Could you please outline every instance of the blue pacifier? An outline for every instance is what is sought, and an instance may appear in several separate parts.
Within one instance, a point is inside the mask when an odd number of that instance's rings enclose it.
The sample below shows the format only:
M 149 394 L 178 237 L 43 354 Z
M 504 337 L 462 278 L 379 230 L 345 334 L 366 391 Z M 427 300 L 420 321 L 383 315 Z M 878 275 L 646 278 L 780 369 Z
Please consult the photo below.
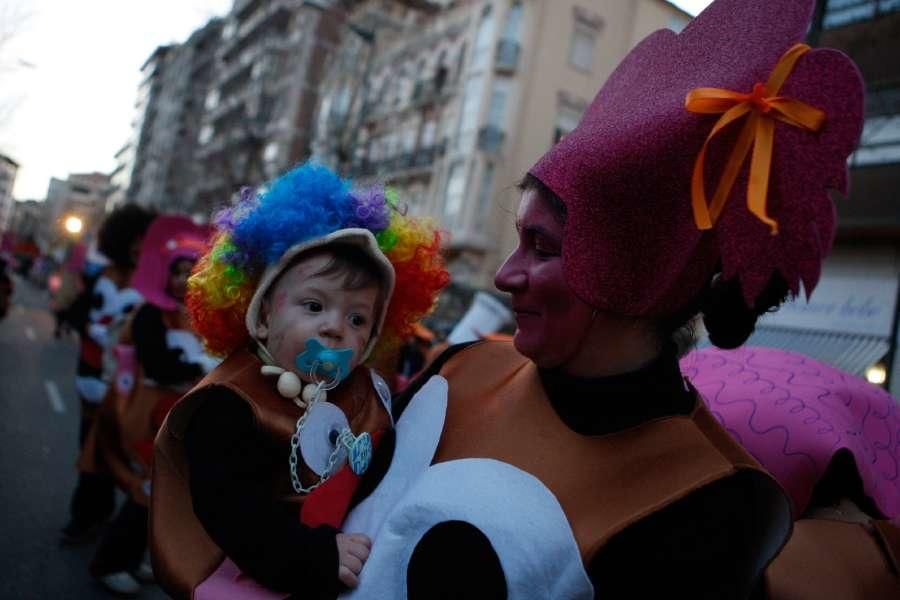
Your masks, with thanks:
M 296 356 L 295 363 L 298 370 L 302 373 L 321 376 L 335 383 L 340 382 L 350 373 L 350 361 L 353 355 L 353 350 L 346 348 L 327 348 L 314 337 L 305 342 L 305 350 Z

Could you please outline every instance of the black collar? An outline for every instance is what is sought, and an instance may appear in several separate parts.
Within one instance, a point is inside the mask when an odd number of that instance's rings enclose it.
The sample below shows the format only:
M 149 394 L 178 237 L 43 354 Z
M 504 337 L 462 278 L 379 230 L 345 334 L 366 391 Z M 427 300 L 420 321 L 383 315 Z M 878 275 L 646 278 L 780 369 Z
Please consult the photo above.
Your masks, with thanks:
M 651 363 L 636 371 L 597 378 L 581 378 L 566 374 L 557 369 L 539 369 L 541 381 L 551 404 L 563 422 L 574 431 L 584 435 L 603 435 L 627 429 L 648 421 L 669 416 L 691 414 L 695 404 L 695 395 L 686 386 L 679 368 L 675 345 L 669 345 Z

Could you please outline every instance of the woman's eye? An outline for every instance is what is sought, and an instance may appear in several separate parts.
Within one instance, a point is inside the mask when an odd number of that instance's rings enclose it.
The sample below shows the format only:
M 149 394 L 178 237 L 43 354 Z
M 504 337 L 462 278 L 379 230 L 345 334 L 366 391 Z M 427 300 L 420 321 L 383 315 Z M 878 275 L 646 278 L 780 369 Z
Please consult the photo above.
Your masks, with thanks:
M 317 313 L 322 311 L 323 307 L 321 303 L 316 301 L 304 301 L 301 305 L 311 312 Z
M 539 244 L 536 244 L 534 250 L 536 256 L 540 259 L 547 259 L 559 256 L 558 250 L 554 248 L 549 248 Z
M 365 325 L 367 320 L 364 316 L 358 314 L 350 315 L 350 320 L 351 324 L 355 327 L 361 327 Z

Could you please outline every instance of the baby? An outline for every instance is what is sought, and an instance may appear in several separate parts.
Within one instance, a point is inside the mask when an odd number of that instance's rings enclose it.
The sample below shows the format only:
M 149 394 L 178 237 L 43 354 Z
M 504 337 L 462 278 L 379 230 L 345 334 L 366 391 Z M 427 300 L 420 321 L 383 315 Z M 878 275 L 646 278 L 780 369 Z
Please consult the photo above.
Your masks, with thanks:
M 151 509 L 151 545 L 157 578 L 174 597 L 219 598 L 228 595 L 273 598 L 302 593 L 306 597 L 336 597 L 345 587 L 353 587 L 371 546 L 368 538 L 339 530 L 380 435 L 392 427 L 389 390 L 383 380 L 363 364 L 378 344 L 381 351 L 396 344 L 431 307 L 448 278 L 439 254 L 440 234 L 429 224 L 401 214 L 381 191 L 353 195 L 345 182 L 323 167 L 304 165 L 282 176 L 262 195 L 247 194 L 235 208 L 218 216 L 219 234 L 190 279 L 187 302 L 195 328 L 211 351 L 229 356 L 174 408 L 157 441 Z M 191 560 L 183 561 L 183 548 L 191 548 Z

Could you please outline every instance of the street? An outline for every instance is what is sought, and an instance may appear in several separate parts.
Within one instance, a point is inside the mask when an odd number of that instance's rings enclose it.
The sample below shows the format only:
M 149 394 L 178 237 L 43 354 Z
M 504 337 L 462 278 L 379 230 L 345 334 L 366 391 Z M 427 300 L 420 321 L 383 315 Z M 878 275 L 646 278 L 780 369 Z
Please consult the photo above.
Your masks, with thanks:
M 0 466 L 0 504 L 3 508 L 0 527 L 0 599 L 38 599 L 49 598 L 96 599 L 112 597 L 88 574 L 87 566 L 93 554 L 95 542 L 80 546 L 60 546 L 59 530 L 67 521 L 69 500 L 76 478 L 75 467 L 79 410 L 74 388 L 77 342 L 75 334 L 58 339 L 53 338 L 53 316 L 47 308 L 47 293 L 18 278 L 10 312 L 0 323 Z M 156 586 L 145 586 L 139 599 L 161 599 L 167 596 Z

